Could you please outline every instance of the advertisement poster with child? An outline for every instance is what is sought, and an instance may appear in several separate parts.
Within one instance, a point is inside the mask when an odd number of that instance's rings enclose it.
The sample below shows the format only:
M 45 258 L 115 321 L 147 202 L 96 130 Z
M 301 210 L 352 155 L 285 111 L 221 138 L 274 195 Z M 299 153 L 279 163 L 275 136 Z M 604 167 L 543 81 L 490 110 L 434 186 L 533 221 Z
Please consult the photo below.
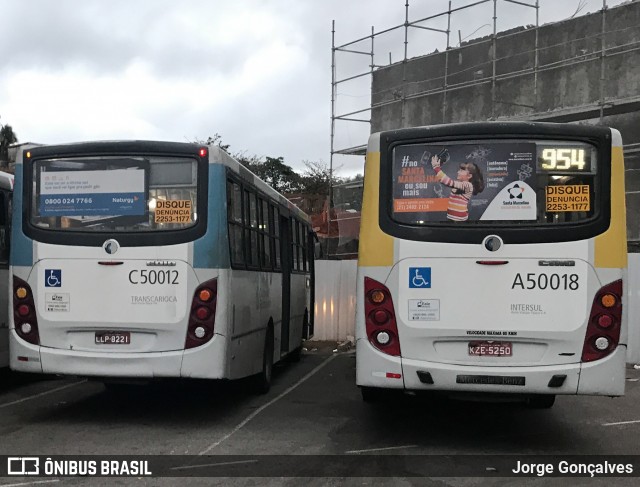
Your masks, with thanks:
M 449 221 L 456 222 L 479 221 L 531 221 L 537 219 L 536 188 L 536 147 L 534 143 L 518 142 L 490 142 L 486 143 L 417 144 L 395 147 L 393 159 L 393 216 L 396 221 L 417 224 Z

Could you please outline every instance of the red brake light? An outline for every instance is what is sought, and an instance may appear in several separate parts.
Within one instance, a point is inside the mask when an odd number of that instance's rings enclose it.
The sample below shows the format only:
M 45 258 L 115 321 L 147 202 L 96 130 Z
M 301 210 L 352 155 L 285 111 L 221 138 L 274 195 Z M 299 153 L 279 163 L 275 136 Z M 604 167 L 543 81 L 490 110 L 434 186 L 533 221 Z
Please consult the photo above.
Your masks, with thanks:
M 598 316 L 598 325 L 603 328 L 608 328 L 612 325 L 614 321 L 612 317 L 609 315 L 605 314 Z
M 207 154 L 207 149 L 205 148 L 201 148 L 199 151 L 199 156 L 201 157 L 205 157 Z
M 29 315 L 30 311 L 30 310 L 29 306 L 28 306 L 24 304 L 18 306 L 17 310 L 18 314 L 22 317 L 25 317 Z
M 604 286 L 597 292 L 593 302 L 583 345 L 582 362 L 588 362 L 604 358 L 616 349 L 620 338 L 622 314 L 621 296 L 623 291 L 622 280 L 618 280 Z
M 372 318 L 376 323 L 381 325 L 385 323 L 389 320 L 390 317 L 386 310 L 381 309 L 377 309 L 373 314 Z
M 214 334 L 215 316 L 217 300 L 217 279 L 212 279 L 201 284 L 196 290 L 193 297 L 189 322 L 188 324 L 185 342 L 185 350 L 203 345 L 212 339 Z
M 210 313 L 209 309 L 205 307 L 198 307 L 196 311 L 196 317 L 200 320 L 205 320 L 209 317 Z
M 15 331 L 20 338 L 32 344 L 39 345 L 39 335 L 35 304 L 32 291 L 27 282 L 13 275 L 13 314 Z
M 400 356 L 401 353 L 394 307 L 390 292 L 386 286 L 366 276 L 364 281 L 365 289 L 365 325 L 368 339 L 372 346 L 384 353 L 394 356 Z

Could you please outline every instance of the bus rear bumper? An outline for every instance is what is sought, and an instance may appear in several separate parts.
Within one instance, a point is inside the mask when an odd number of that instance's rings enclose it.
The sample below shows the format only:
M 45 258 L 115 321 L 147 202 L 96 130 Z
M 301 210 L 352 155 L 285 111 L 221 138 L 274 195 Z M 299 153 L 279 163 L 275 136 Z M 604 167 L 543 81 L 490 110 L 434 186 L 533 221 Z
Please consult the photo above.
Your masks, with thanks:
M 587 395 L 619 396 L 624 395 L 626 346 L 621 345 L 611 354 L 605 358 L 596 362 L 541 366 L 520 366 L 490 367 L 457 365 L 395 357 L 383 354 L 372 347 L 367 340 L 359 339 L 357 343 L 357 385 L 371 387 L 417 391 L 474 392 L 473 393 Z
M 403 359 L 402 363 L 405 388 L 409 390 L 430 390 L 460 392 L 515 394 L 577 394 L 580 375 L 580 364 L 567 364 L 554 366 L 528 367 L 511 366 L 499 367 L 467 366 Z M 562 384 L 558 387 L 550 387 L 551 380 L 555 376 L 564 377 Z M 432 384 L 423 382 L 426 377 L 431 377 Z
M 22 372 L 80 376 L 87 377 L 152 379 L 153 378 L 178 378 L 182 377 L 215 379 L 224 378 L 225 337 L 215 334 L 213 339 L 205 345 L 196 349 L 161 352 L 127 353 L 113 350 L 102 352 L 72 350 L 49 348 L 27 343 L 18 337 L 13 329 L 10 334 L 10 366 L 12 370 Z

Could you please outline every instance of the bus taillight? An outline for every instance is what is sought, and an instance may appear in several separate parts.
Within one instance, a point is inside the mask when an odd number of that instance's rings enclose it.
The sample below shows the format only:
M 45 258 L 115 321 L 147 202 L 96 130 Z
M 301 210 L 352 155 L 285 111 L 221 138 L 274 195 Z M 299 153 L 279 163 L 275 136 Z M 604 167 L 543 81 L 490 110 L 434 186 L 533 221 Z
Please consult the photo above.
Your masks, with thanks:
M 16 332 L 20 338 L 32 344 L 39 344 L 39 336 L 35 305 L 31 288 L 25 281 L 13 275 L 13 309 L 15 328 Z
M 622 279 L 611 283 L 601 288 L 595 296 L 590 315 L 583 347 L 582 362 L 588 362 L 604 358 L 616 349 L 619 341 L 622 316 Z
M 188 349 L 200 346 L 210 341 L 214 333 L 215 315 L 217 299 L 217 279 L 212 279 L 200 285 L 196 290 L 193 297 L 189 320 L 185 343 L 185 349 Z
M 396 318 L 391 295 L 387 287 L 371 278 L 365 277 L 365 317 L 366 330 L 369 341 L 374 347 L 384 353 L 395 356 L 401 355 Z

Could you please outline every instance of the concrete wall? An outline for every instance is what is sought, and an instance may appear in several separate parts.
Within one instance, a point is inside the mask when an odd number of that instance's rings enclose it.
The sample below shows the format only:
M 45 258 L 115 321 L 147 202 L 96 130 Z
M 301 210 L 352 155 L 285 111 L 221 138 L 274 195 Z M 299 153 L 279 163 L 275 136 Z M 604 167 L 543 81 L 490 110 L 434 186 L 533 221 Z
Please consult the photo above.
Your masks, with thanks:
M 601 56 L 603 13 L 596 13 L 540 27 L 538 31 L 538 68 L 536 72 L 535 27 L 522 27 L 498 34 L 495 49 L 496 66 L 495 103 L 492 96 L 493 40 L 487 37 L 468 42 L 459 48 L 411 59 L 374 71 L 372 88 L 372 132 L 396 128 L 466 121 L 479 121 L 497 118 L 548 119 L 557 112 L 587 106 L 596 109 L 601 97 L 617 106 L 608 108 L 610 112 L 628 111 L 617 100 L 640 101 L 640 1 L 636 1 L 604 11 L 605 32 L 604 83 L 600 83 L 603 64 Z M 628 130 L 630 124 L 628 119 L 623 122 L 623 140 L 627 143 L 640 143 L 640 130 Z M 590 117 L 569 114 L 569 118 L 583 120 Z M 626 107 L 635 112 L 639 107 Z M 632 120 L 638 121 L 637 112 Z

